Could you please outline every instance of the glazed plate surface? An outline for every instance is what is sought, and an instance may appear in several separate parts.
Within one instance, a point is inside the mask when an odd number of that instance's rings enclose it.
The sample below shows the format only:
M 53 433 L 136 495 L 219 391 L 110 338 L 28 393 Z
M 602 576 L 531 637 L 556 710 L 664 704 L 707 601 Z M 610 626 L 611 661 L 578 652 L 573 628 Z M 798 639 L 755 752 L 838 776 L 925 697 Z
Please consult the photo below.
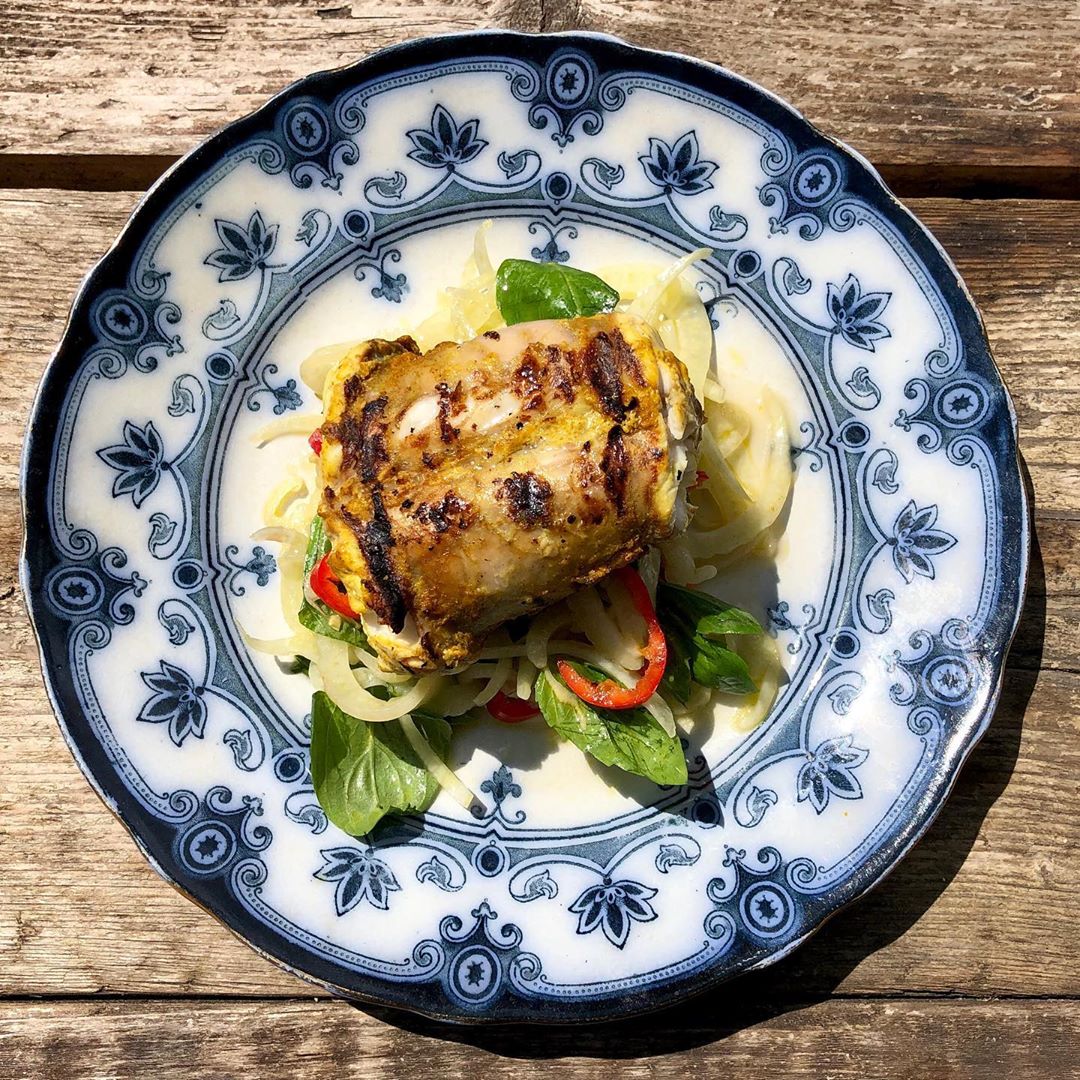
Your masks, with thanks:
M 23 465 L 27 539 L 23 575 L 54 708 L 81 768 L 160 872 L 267 956 L 335 991 L 462 1020 L 582 1021 L 656 1008 L 787 953 L 839 907 L 880 880 L 927 827 L 990 718 L 1023 596 L 1029 528 L 1011 408 L 971 301 L 942 251 L 854 153 L 823 137 L 780 101 L 720 68 L 590 35 L 526 36 L 494 32 L 420 41 L 302 81 L 197 149 L 158 183 L 82 290 L 35 407 Z M 310 686 L 245 648 L 238 626 L 270 638 L 282 632 L 273 545 L 252 541 L 264 499 L 304 448 L 299 436 L 256 449 L 252 436 L 267 420 L 318 407 L 298 376 L 299 361 L 323 343 L 407 332 L 458 279 L 478 223 L 490 217 L 492 256 L 554 260 L 593 270 L 637 260 L 661 266 L 701 245 L 715 251 L 693 271 L 715 327 L 719 367 L 766 383 L 782 395 L 795 441 L 795 487 L 777 556 L 724 577 L 718 591 L 758 612 L 776 637 L 787 675 L 769 719 L 750 734 L 733 731 L 722 712 L 697 722 L 688 736 L 689 786 L 666 790 L 596 769 L 539 725 L 466 724 L 455 740 L 455 764 L 486 805 L 476 818 L 441 796 L 427 816 L 395 819 L 359 840 L 330 826 L 314 798 L 306 763 Z

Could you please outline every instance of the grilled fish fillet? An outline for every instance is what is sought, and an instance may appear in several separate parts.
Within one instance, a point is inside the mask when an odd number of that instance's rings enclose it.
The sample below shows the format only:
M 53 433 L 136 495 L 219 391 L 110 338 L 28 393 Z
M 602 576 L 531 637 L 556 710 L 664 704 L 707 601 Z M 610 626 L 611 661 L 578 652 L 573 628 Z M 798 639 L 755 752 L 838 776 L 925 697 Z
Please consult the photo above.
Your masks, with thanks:
M 441 670 L 474 659 L 488 633 L 510 619 L 537 611 L 638 558 L 648 546 L 664 540 L 687 526 L 686 489 L 694 469 L 702 415 L 683 364 L 665 349 L 648 325 L 630 315 L 614 314 L 521 324 L 460 344 L 444 343 L 421 355 L 411 338 L 367 341 L 351 350 L 330 375 L 324 400 L 320 512 L 332 541 L 330 564 L 363 617 L 370 643 L 386 664 L 417 672 Z

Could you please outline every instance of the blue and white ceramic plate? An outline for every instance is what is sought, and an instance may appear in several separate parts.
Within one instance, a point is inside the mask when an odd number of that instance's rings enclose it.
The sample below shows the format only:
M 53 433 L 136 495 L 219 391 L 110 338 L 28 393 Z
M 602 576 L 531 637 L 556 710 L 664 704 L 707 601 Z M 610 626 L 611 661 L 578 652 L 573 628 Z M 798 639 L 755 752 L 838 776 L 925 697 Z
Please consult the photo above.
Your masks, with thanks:
M 37 401 L 25 452 L 26 587 L 53 706 L 81 768 L 160 872 L 266 956 L 333 990 L 446 1018 L 555 1021 L 606 1018 L 659 1007 L 786 954 L 837 909 L 878 882 L 926 829 L 990 718 L 1022 600 L 1027 561 L 1028 520 L 1012 411 L 972 302 L 945 254 L 857 155 L 821 135 L 778 99 L 717 67 L 591 35 L 525 36 L 495 31 L 419 41 L 304 80 L 195 150 L 155 186 L 82 289 Z M 700 245 L 716 250 L 695 272 L 713 318 L 721 364 L 740 365 L 781 393 L 799 441 L 788 527 L 770 571 L 726 584 L 772 622 L 787 678 L 769 720 L 747 736 L 718 720 L 689 747 L 691 783 L 680 790 L 617 782 L 540 733 L 483 724 L 458 739 L 458 766 L 487 806 L 475 819 L 442 797 L 426 816 L 396 819 L 364 840 L 338 833 L 318 808 L 307 773 L 308 686 L 244 649 L 237 624 L 273 632 L 279 618 L 273 551 L 250 540 L 265 496 L 303 443 L 281 440 L 257 452 L 250 435 L 269 418 L 316 407 L 298 378 L 298 362 L 318 344 L 404 330 L 430 311 L 437 290 L 456 281 L 479 220 L 493 218 L 493 255 L 567 261 L 590 270 L 636 258 L 661 264 Z

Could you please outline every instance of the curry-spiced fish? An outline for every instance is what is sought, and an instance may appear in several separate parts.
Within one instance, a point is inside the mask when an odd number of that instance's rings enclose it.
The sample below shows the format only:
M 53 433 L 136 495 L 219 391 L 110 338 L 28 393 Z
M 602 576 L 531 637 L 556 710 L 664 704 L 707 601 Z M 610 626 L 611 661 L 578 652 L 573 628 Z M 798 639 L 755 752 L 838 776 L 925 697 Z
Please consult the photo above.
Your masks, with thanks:
M 339 576 L 382 662 L 414 671 L 440 671 L 474 659 L 488 633 L 510 619 L 537 611 L 638 558 L 646 548 L 687 527 L 686 491 L 694 475 L 702 414 L 684 367 L 644 322 L 625 314 L 610 314 L 569 320 L 526 323 L 494 331 L 462 344 L 444 343 L 421 355 L 411 338 L 367 341 L 350 350 L 327 380 L 320 460 L 322 495 L 320 510 L 332 542 L 329 566 Z

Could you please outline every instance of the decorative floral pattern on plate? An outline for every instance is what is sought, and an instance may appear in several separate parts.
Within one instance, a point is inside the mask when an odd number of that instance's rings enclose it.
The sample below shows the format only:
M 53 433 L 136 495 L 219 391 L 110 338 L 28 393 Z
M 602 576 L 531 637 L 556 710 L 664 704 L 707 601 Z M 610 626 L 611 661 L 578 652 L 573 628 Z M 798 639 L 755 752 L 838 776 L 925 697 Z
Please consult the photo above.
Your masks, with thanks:
M 786 953 L 835 909 L 873 885 L 929 824 L 961 763 L 987 725 L 1024 588 L 1028 529 L 1011 409 L 973 309 L 941 251 L 862 163 L 771 97 L 725 71 L 590 35 L 535 37 L 490 32 L 421 41 L 303 81 L 213 139 L 154 190 L 85 286 L 33 413 L 24 480 L 27 530 L 24 581 L 61 726 L 80 764 L 164 874 L 266 954 L 332 988 L 431 1014 L 475 1020 L 579 1020 L 660 1005 Z M 779 642 L 787 679 L 769 720 L 750 734 L 706 724 L 687 735 L 688 785 L 648 790 L 602 778 L 524 724 L 517 742 L 464 734 L 469 760 L 457 763 L 485 804 L 471 816 L 441 797 L 426 815 L 392 818 L 361 839 L 342 835 L 318 808 L 307 764 L 309 703 L 296 679 L 247 651 L 239 632 L 274 617 L 279 572 L 268 540 L 251 538 L 261 503 L 285 474 L 288 457 L 253 450 L 258 427 L 312 411 L 297 365 L 313 347 L 381 330 L 398 335 L 430 312 L 436 290 L 453 282 L 485 217 L 497 254 L 597 269 L 649 256 L 659 265 L 701 246 L 713 252 L 691 272 L 711 318 L 722 363 L 752 369 L 782 393 L 797 438 L 795 494 L 769 594 L 754 600 Z

